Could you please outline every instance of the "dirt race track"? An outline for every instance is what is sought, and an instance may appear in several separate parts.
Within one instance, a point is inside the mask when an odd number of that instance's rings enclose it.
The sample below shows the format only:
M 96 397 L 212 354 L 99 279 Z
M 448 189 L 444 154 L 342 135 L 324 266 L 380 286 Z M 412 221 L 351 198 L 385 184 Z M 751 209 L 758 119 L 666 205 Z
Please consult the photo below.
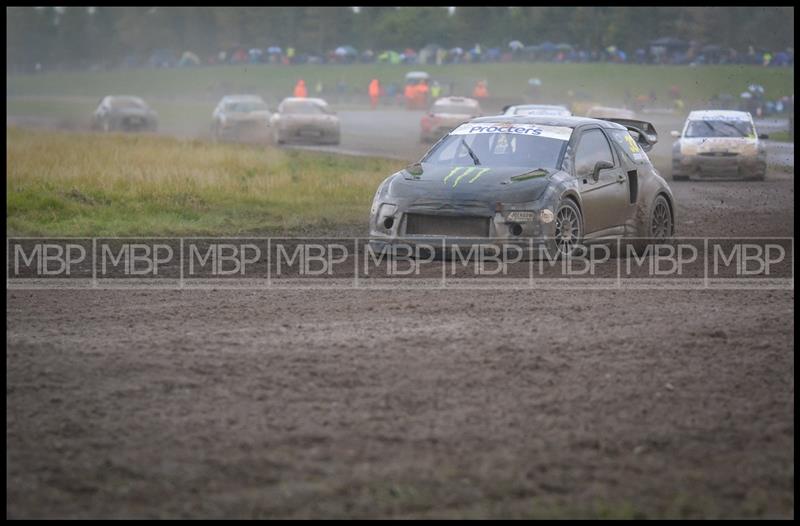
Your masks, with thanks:
M 7 517 L 665 517 L 794 517 L 794 290 L 789 290 L 494 291 L 490 290 L 372 291 L 234 291 L 11 290 L 7 292 Z M 794 174 L 772 170 L 766 182 L 671 182 L 678 206 L 677 233 L 692 236 L 793 236 Z

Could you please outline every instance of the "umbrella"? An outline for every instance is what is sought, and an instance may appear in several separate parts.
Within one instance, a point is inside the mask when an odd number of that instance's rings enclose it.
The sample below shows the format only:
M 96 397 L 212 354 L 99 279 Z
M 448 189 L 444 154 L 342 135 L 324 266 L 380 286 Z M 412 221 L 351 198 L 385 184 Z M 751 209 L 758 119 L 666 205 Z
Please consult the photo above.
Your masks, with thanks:
M 539 45 L 539 50 L 545 52 L 550 52 L 555 51 L 557 50 L 557 46 L 551 42 L 547 41 Z
M 378 55 L 377 60 L 382 62 L 398 63 L 395 61 L 399 61 L 400 55 L 395 51 L 390 50 L 386 50 Z
M 459 47 L 451 48 L 449 52 L 456 55 L 460 55 L 463 54 L 463 49 Z
M 183 66 L 190 65 L 196 65 L 200 64 L 200 60 L 197 55 L 190 51 L 183 52 L 179 65 Z
M 354 47 L 347 45 L 343 46 L 340 46 L 335 49 L 334 53 L 338 56 L 344 57 L 345 56 L 355 56 L 359 53 L 357 51 Z
M 511 41 L 508 45 L 508 47 L 515 51 L 519 50 L 524 48 L 524 45 L 518 40 L 513 40 L 515 41 Z
M 282 53 L 282 49 L 280 47 L 276 46 L 272 46 L 268 48 L 267 51 L 270 54 L 280 54 Z

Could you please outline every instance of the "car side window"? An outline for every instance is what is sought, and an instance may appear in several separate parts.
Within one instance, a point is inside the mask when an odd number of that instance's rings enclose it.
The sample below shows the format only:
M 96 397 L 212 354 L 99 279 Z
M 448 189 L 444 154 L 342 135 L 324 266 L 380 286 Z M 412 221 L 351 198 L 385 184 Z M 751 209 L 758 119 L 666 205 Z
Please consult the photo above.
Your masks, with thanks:
M 601 130 L 596 128 L 585 131 L 582 135 L 576 151 L 575 160 L 575 174 L 582 177 L 592 174 L 595 164 L 600 161 L 606 161 L 614 164 L 611 148 L 605 136 Z

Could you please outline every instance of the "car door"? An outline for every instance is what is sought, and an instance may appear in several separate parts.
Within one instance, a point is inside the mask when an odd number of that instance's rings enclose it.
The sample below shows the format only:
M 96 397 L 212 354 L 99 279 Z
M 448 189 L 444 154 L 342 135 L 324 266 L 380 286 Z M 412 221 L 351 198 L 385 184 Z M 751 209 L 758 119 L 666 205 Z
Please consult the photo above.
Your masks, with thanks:
M 585 232 L 588 237 L 619 235 L 623 234 L 625 213 L 629 197 L 628 182 L 619 160 L 615 155 L 604 132 L 599 127 L 586 129 L 582 131 L 575 153 L 574 168 L 581 194 Z M 593 174 L 595 164 L 600 161 L 611 163 L 613 167 L 600 170 L 596 181 Z

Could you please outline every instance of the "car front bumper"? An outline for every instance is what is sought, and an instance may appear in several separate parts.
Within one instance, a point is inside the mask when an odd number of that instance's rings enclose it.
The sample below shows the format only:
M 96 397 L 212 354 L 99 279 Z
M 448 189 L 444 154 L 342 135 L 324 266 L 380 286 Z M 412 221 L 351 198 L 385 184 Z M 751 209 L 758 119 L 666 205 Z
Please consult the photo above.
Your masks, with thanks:
M 718 155 L 694 155 L 673 157 L 673 175 L 702 178 L 727 178 L 746 179 L 754 177 L 763 176 L 766 170 L 766 156 Z

